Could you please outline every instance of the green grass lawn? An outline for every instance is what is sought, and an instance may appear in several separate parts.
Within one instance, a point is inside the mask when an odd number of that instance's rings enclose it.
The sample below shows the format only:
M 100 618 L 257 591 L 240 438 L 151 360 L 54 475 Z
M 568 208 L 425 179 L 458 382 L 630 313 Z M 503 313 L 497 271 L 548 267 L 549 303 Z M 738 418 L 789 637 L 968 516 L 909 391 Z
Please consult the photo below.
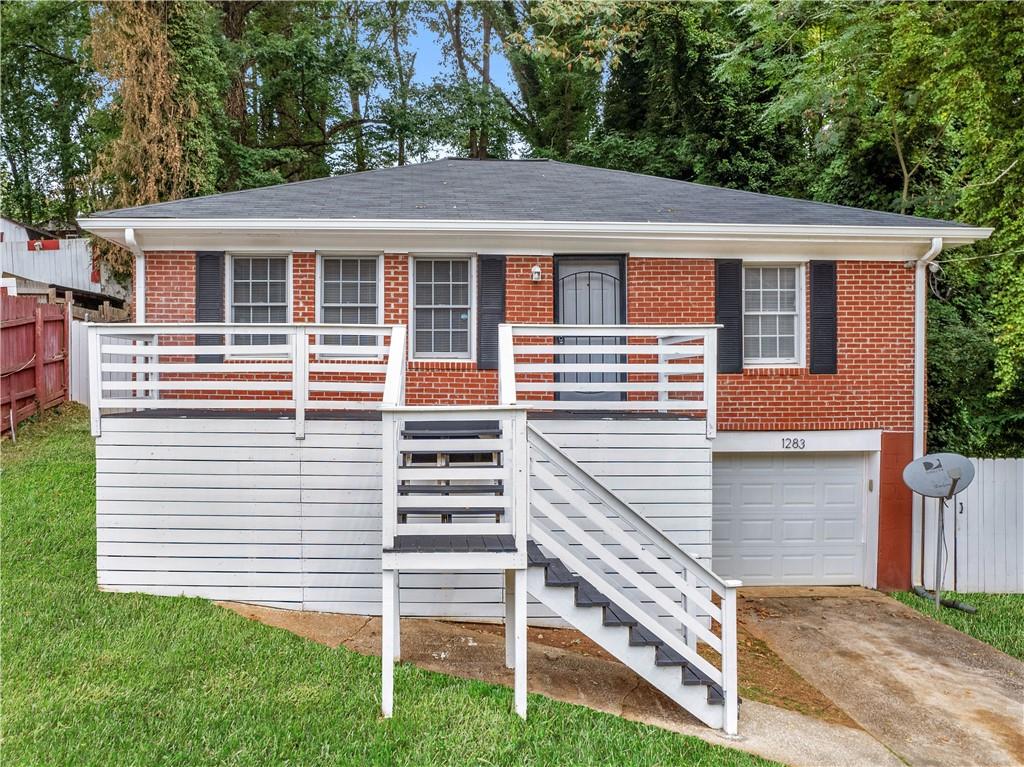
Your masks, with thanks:
M 511 714 L 512 693 L 505 688 L 443 676 L 401 664 L 396 673 L 396 717 L 388 722 L 379 717 L 379 660 L 342 649 L 334 650 L 242 618 L 203 600 L 102 593 L 96 589 L 94 515 L 94 449 L 85 414 L 78 408 L 21 429 L 17 445 L 3 444 L 0 611 L 2 761 L 6 765 L 180 765 L 463 764 L 741 765 L 768 764 L 756 757 L 579 707 L 531 695 L 528 723 Z
M 1024 660 L 1024 594 L 991 594 L 944 592 L 942 597 L 957 599 L 977 607 L 977 614 L 969 614 L 955 609 L 941 608 L 937 613 L 932 602 L 909 592 L 898 592 L 891 595 L 899 601 L 966 634 L 974 637 L 1020 660 Z

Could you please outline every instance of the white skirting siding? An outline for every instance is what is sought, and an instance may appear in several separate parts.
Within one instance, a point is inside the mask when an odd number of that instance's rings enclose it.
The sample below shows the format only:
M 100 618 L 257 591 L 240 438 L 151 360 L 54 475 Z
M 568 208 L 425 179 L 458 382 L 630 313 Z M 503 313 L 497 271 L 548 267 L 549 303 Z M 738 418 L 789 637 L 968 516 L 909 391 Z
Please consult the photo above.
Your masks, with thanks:
M 381 478 L 380 422 L 368 420 L 308 420 L 305 440 L 295 440 L 292 420 L 251 418 L 106 418 L 97 445 L 97 569 L 102 589 L 242 601 L 289 608 L 377 615 L 380 611 Z M 683 549 L 709 564 L 711 549 L 711 453 L 703 421 L 562 419 L 535 422 L 550 439 L 659 527 Z M 500 574 L 403 573 L 401 577 L 403 615 L 497 618 L 503 614 Z M 532 605 L 532 618 L 551 617 L 540 605 Z

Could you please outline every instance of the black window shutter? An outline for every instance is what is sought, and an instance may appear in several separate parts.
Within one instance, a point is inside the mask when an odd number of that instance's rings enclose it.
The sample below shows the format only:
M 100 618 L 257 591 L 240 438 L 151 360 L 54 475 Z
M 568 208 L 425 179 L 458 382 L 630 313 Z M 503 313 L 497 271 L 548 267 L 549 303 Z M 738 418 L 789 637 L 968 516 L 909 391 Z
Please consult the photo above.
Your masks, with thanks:
M 718 373 L 737 373 L 743 370 L 743 330 L 742 259 L 716 259 L 715 288 L 715 322 L 724 326 L 718 331 Z
M 837 370 L 837 282 L 836 261 L 810 261 L 810 374 L 835 374 Z
M 197 252 L 195 259 L 195 322 L 225 322 L 224 296 L 225 292 L 225 252 Z M 220 335 L 196 335 L 196 345 L 223 345 L 224 337 Z M 223 361 L 223 355 L 196 355 L 196 363 L 218 363 Z
M 487 255 L 479 255 L 477 264 L 478 288 L 477 315 L 477 368 L 490 370 L 498 368 L 498 327 L 505 319 L 505 295 L 506 261 L 505 256 Z

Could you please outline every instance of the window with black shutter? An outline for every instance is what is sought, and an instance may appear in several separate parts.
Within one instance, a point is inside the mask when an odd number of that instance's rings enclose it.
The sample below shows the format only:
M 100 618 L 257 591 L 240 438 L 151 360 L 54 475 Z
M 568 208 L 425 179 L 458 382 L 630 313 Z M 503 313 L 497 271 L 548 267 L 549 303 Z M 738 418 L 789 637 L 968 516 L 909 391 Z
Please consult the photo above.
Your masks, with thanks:
M 722 373 L 737 373 L 743 370 L 743 268 L 742 261 L 738 259 L 717 259 L 716 263 L 715 284 L 715 322 L 723 326 L 718 333 L 717 347 L 718 351 L 718 371 Z
M 811 374 L 835 374 L 837 370 L 837 267 L 836 261 L 811 261 L 810 266 L 810 370 Z
M 478 259 L 478 305 L 477 328 L 477 360 L 479 369 L 497 369 L 499 360 L 498 347 L 498 326 L 505 321 L 505 297 L 506 261 L 504 256 L 482 255 Z
M 225 278 L 224 274 L 225 256 L 224 252 L 197 252 L 195 259 L 195 319 L 196 323 L 215 322 L 224 322 L 225 302 Z M 196 345 L 214 346 L 224 344 L 224 337 L 220 335 L 201 334 L 196 336 Z M 220 363 L 223 359 L 223 355 L 196 355 L 196 363 Z

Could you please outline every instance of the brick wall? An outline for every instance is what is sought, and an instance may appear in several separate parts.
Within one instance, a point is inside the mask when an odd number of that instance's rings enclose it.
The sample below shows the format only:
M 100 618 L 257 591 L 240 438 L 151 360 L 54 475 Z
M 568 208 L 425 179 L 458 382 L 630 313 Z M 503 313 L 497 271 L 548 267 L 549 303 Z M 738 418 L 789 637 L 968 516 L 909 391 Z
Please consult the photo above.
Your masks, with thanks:
M 748 368 L 738 374 L 718 375 L 718 426 L 720 430 L 851 429 L 911 430 L 913 393 L 913 272 L 897 262 L 842 262 L 838 263 L 838 372 L 834 375 L 811 375 L 806 368 Z M 629 265 L 628 308 L 630 322 L 648 324 L 667 323 L 709 323 L 714 321 L 714 263 L 710 260 L 635 259 Z
M 295 323 L 316 323 L 316 253 L 294 253 L 292 257 L 292 284 L 293 288 L 292 307 L 292 318 Z
M 898 262 L 842 262 L 838 266 L 838 374 L 813 376 L 804 368 L 747 368 L 740 374 L 719 374 L 718 426 L 720 430 L 854 429 L 877 428 L 889 431 L 911 431 L 912 427 L 913 326 L 913 273 Z M 628 264 L 628 321 L 640 324 L 709 323 L 714 322 L 714 262 L 709 259 L 629 259 Z M 497 395 L 496 371 L 478 371 L 473 363 L 456 361 L 412 361 L 408 368 L 407 391 L 409 403 L 494 403 Z M 193 321 L 194 317 L 194 254 L 190 252 L 151 252 L 146 255 L 147 320 L 155 322 Z M 553 322 L 553 265 L 551 257 L 512 256 L 507 259 L 506 316 L 509 322 Z M 385 301 L 384 322 L 392 325 L 409 323 L 409 257 L 403 253 L 384 256 Z M 293 318 L 295 322 L 314 322 L 316 257 L 314 253 L 295 253 L 292 258 Z M 535 264 L 542 267 L 542 280 L 534 283 L 530 272 Z
M 195 322 L 195 256 L 194 252 L 146 252 L 145 283 L 146 317 L 147 322 Z

